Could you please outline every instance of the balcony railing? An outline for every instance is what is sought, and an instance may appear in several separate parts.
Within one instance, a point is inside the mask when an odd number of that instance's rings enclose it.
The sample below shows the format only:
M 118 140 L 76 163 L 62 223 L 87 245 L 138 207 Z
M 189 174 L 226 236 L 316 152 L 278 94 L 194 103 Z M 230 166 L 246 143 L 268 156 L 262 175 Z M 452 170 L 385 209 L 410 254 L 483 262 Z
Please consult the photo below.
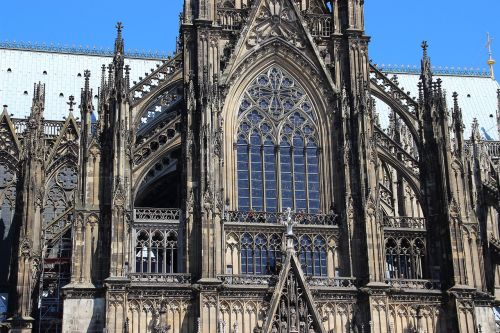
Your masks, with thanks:
M 63 128 L 65 121 L 45 120 L 44 123 L 44 134 L 50 138 L 54 138 L 60 135 L 61 129 Z M 23 136 L 28 127 L 28 119 L 20 119 L 14 118 L 16 119 L 12 119 L 17 136 Z
M 484 143 L 486 146 L 490 156 L 492 159 L 496 160 L 500 159 L 500 141 L 484 141 Z
M 141 283 L 146 284 L 150 283 L 157 284 L 191 284 L 191 275 L 184 273 L 164 273 L 166 274 L 160 273 L 130 273 L 129 277 L 132 283 Z
M 306 278 L 306 281 L 310 287 L 319 287 L 342 288 L 356 288 L 356 279 L 351 277 L 333 277 L 335 278 L 322 277 L 310 276 Z
M 224 285 L 241 286 L 268 286 L 276 284 L 278 276 L 266 275 L 236 275 L 227 274 L 223 275 L 217 275 Z M 349 277 L 337 277 L 333 278 L 314 276 L 306 277 L 306 281 L 310 287 L 316 288 L 317 287 L 340 288 L 345 288 L 356 289 L 356 279 Z
M 308 26 L 310 32 L 313 37 L 329 37 L 332 33 L 333 28 L 332 23 L 332 18 L 331 14 L 305 14 L 304 18 Z
M 217 12 L 219 18 L 218 22 L 220 26 L 221 26 L 223 30 L 232 31 L 236 31 L 240 29 L 244 21 L 248 14 L 248 11 L 245 9 L 221 8 Z
M 426 290 L 441 290 L 441 282 L 438 280 L 414 279 L 389 279 L 385 282 L 391 286 L 391 287 L 399 289 L 405 289 Z
M 226 274 L 224 275 L 218 275 L 218 278 L 222 281 L 224 285 L 263 285 L 268 286 L 276 283 L 276 277 L 269 275 L 236 275 Z
M 176 208 L 134 208 L 134 222 L 179 222 L 181 215 L 181 210 Z
M 485 141 L 481 141 L 480 145 L 484 145 L 484 146 L 488 152 L 491 159 L 495 161 L 500 159 L 500 141 L 483 140 Z M 466 140 L 465 143 L 465 149 L 466 151 L 470 151 L 473 147 L 473 142 L 470 140 Z
M 230 211 L 226 213 L 226 222 L 255 223 L 273 223 L 278 224 L 287 218 L 286 213 L 274 212 L 265 212 L 243 211 Z M 316 225 L 333 226 L 338 224 L 337 214 L 311 214 L 298 212 L 300 213 L 292 213 L 292 219 L 296 221 L 300 225 Z
M 393 217 L 385 216 L 383 222 L 384 228 L 407 229 L 411 229 L 425 231 L 426 229 L 426 219 L 418 217 Z

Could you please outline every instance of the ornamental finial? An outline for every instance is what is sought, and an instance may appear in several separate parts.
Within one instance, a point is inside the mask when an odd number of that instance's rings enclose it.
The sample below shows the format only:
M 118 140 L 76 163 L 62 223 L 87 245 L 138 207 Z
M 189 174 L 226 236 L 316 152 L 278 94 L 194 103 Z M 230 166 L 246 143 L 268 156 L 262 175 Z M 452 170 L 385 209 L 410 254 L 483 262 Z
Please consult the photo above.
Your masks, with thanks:
M 425 58 L 427 57 L 427 53 L 428 45 L 427 41 L 423 41 L 421 45 L 422 49 L 423 49 L 424 57 Z
M 73 107 L 76 103 L 74 101 L 74 97 L 75 96 L 71 95 L 69 97 L 69 102 L 66 103 L 69 105 L 69 111 L 71 112 L 73 111 Z
M 123 27 L 123 26 L 122 22 L 118 21 L 120 22 L 117 22 L 116 27 L 118 35 L 120 35 L 122 31 Z
M 490 76 L 493 80 L 495 79 L 494 72 L 494 66 L 496 62 L 493 57 L 492 53 L 492 49 L 491 47 L 493 40 L 490 35 L 491 34 L 487 33 L 487 42 L 486 47 L 488 50 L 489 57 L 487 63 L 489 67 L 490 72 Z

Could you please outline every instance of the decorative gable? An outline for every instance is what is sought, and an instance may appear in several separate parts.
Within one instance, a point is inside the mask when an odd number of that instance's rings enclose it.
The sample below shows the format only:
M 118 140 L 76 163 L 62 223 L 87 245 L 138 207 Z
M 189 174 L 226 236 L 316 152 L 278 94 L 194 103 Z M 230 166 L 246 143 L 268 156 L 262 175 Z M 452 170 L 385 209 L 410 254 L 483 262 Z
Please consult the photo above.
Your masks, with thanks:
M 305 281 L 304 275 L 297 257 L 293 250 L 288 250 L 283 269 L 280 273 L 278 282 L 272 297 L 269 311 L 264 323 L 262 333 L 279 333 L 283 332 L 292 333 L 324 333 L 324 329 L 314 303 L 312 295 Z

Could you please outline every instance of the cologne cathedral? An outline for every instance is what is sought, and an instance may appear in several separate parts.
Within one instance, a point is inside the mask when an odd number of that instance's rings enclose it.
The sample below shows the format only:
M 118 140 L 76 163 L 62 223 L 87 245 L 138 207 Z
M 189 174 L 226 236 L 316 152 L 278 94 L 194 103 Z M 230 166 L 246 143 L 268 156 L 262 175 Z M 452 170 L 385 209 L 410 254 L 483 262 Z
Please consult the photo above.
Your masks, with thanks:
M 500 303 L 500 142 L 485 137 L 479 122 L 463 114 L 462 105 L 468 97 L 450 90 L 432 68 L 427 43 L 422 44 L 423 56 L 413 91 L 369 60 L 369 38 L 364 31 L 364 0 L 185 0 L 176 52 L 136 82 L 132 81 L 124 47 L 123 28 L 119 22 L 112 60 L 97 72 L 83 71 L 80 97 L 70 97 L 65 120 L 46 120 L 46 87 L 43 82 L 34 84 L 30 115 L 23 119 L 10 114 L 6 106 L 0 117 L 0 232 L 1 250 L 0 291 L 9 304 L 0 327 L 1 332 L 252 333 L 397 333 L 498 332 L 494 308 Z M 493 110 L 494 137 L 500 140 L 500 112 Z M 492 97 L 495 109 L 500 110 L 500 88 Z M 91 78 L 100 77 L 98 92 L 89 85 Z

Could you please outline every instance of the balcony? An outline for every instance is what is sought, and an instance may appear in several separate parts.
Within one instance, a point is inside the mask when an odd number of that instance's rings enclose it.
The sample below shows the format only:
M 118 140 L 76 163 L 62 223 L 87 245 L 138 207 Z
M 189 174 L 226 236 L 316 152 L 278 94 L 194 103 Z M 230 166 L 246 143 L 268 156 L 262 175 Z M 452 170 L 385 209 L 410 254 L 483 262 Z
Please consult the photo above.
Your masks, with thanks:
M 352 289 L 356 289 L 356 279 L 352 277 L 337 277 L 331 278 L 327 277 L 307 276 L 306 280 L 310 288 L 324 287 L 331 288 Z
M 418 217 L 396 217 L 384 216 L 383 223 L 384 229 L 410 230 L 411 231 L 426 231 L 426 219 Z
M 246 287 L 257 287 L 264 286 L 266 287 L 275 285 L 277 283 L 278 275 L 236 275 L 226 274 L 217 276 L 225 286 Z M 356 279 L 351 277 L 334 277 L 334 278 L 315 276 L 307 276 L 306 279 L 307 284 L 312 288 L 326 288 L 351 289 L 356 290 Z
M 311 14 L 305 13 L 304 18 L 309 29 L 309 31 L 313 37 L 322 37 L 327 38 L 331 36 L 333 28 L 332 22 L 332 18 L 331 14 Z
M 427 291 L 432 290 L 441 291 L 441 282 L 438 280 L 416 279 L 387 279 L 386 282 L 387 284 L 396 289 L 410 290 Z
M 133 218 L 134 216 L 134 223 L 179 223 L 181 216 L 181 210 L 176 208 L 135 208 Z
M 221 26 L 223 30 L 230 31 L 238 31 L 241 27 L 249 12 L 245 9 L 221 8 L 217 12 L 219 20 L 218 21 L 219 26 Z
M 136 285 L 161 284 L 170 284 L 187 285 L 191 284 L 191 275 L 184 273 L 130 273 L 129 277 L 132 283 Z
M 287 218 L 286 213 L 274 212 L 265 212 L 243 211 L 228 211 L 225 216 L 225 222 L 234 223 L 262 223 L 279 224 Z M 292 213 L 292 219 L 296 221 L 298 225 L 327 226 L 334 226 L 338 225 L 338 215 L 334 214 L 311 214 L 298 212 L 300 213 Z
M 226 274 L 216 276 L 222 281 L 223 285 L 230 286 L 264 286 L 275 285 L 277 276 L 267 275 L 237 275 Z

